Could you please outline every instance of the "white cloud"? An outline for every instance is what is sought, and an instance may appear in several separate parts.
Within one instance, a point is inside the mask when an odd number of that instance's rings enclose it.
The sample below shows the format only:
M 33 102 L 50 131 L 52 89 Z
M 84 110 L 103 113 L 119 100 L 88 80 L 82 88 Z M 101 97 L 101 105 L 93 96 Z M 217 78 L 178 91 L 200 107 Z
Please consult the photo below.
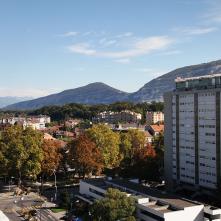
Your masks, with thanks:
M 67 32 L 63 34 L 60 35 L 63 37 L 73 37 L 79 34 L 80 33 L 73 31 L 69 31 L 71 32 Z
M 210 33 L 219 30 L 215 27 L 189 27 L 188 28 L 184 28 L 180 31 L 184 34 L 187 35 L 201 35 Z
M 71 44 L 68 48 L 70 52 L 86 55 L 90 56 L 94 56 L 110 58 L 119 59 L 126 58 L 130 58 L 145 55 L 155 51 L 164 49 L 171 45 L 173 43 L 173 39 L 170 38 L 166 36 L 155 36 L 153 37 L 149 37 L 141 39 L 137 39 L 134 43 L 130 43 L 126 49 L 121 49 L 109 51 L 105 51 L 93 49 L 90 44 L 86 43 L 80 43 L 72 45 Z
M 208 8 L 209 8 L 207 12 L 203 15 L 203 19 L 205 20 L 205 23 L 221 23 L 221 1 L 219 0 L 212 0 L 214 1 L 210 1 L 206 2 L 208 3 Z
M 96 53 L 96 50 L 90 49 L 90 45 L 87 43 L 77 43 L 79 44 L 75 44 L 68 47 L 68 49 L 72 52 L 85 55 L 96 55 L 97 51 Z
M 126 58 L 121 58 L 123 59 L 119 59 L 115 60 L 115 62 L 123 64 L 127 64 L 130 63 L 130 59 Z
M 99 44 L 106 47 L 113 45 L 116 43 L 117 43 L 117 41 L 113 39 L 114 40 L 109 40 L 105 38 L 103 38 L 99 40 Z
M 179 50 L 170 50 L 172 51 L 168 51 L 160 53 L 160 55 L 175 55 L 180 54 L 183 52 Z
M 115 37 L 118 38 L 122 38 L 126 37 L 130 37 L 134 34 L 131 32 L 126 32 L 121 34 L 120 34 Z

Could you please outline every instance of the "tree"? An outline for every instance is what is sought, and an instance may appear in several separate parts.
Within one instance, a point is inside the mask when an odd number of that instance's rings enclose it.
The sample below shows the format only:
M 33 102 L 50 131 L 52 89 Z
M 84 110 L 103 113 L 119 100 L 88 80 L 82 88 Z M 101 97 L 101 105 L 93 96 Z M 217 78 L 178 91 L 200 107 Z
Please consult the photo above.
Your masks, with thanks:
M 69 151 L 68 156 L 68 163 L 71 168 L 74 169 L 77 174 L 84 177 L 89 174 L 91 173 L 96 174 L 100 174 L 101 170 L 102 172 L 103 166 L 102 157 L 100 151 L 96 146 L 96 144 L 89 139 L 89 137 L 85 135 L 81 135 L 80 137 L 70 143 L 68 146 Z
M 121 158 L 119 150 L 120 139 L 119 134 L 116 133 L 106 126 L 102 124 L 99 124 L 95 125 L 86 131 L 87 136 L 94 142 L 99 149 L 101 153 L 105 168 L 111 169 L 118 166 L 120 162 Z
M 120 145 L 120 151 L 123 156 L 123 159 L 121 163 L 121 166 L 126 167 L 131 166 L 135 163 L 134 160 L 134 156 L 137 151 L 144 149 L 145 145 L 145 135 L 143 132 L 136 129 L 132 129 L 125 133 L 121 133 L 120 136 L 121 140 Z
M 61 153 L 61 145 L 60 141 L 56 140 L 44 140 L 43 143 L 42 148 L 43 152 L 43 156 L 44 156 L 43 160 L 41 163 L 41 172 L 44 174 L 52 175 L 53 171 L 55 171 L 58 167 L 62 156 Z
M 41 171 L 41 162 L 43 159 L 43 153 L 41 148 L 43 137 L 41 133 L 33 130 L 34 129 L 28 128 L 24 129 L 18 125 L 16 126 L 12 126 L 6 129 L 2 133 L 0 143 L 0 163 L 6 169 L 2 171 L 6 171 L 8 176 L 13 176 L 17 177 L 21 180 L 22 176 L 35 178 Z
M 153 145 L 156 153 L 156 158 L 158 165 L 161 175 L 163 175 L 164 161 L 164 136 L 161 132 L 159 135 L 154 137 Z
M 152 146 L 148 144 L 144 148 L 136 150 L 134 156 L 134 164 L 130 170 L 133 175 L 137 177 L 141 180 L 146 180 L 155 181 L 159 180 L 160 177 L 159 168 L 158 162 L 156 158 L 156 154 L 155 150 Z
M 96 201 L 92 206 L 90 210 L 91 213 L 94 220 L 101 221 L 106 220 L 104 221 L 129 220 L 135 220 L 133 219 L 134 217 L 133 216 L 135 212 L 135 201 L 132 197 L 128 197 L 125 193 L 122 192 L 117 189 L 109 188 L 106 193 L 104 198 Z
M 164 152 L 164 136 L 161 132 L 160 134 L 154 137 L 154 142 L 153 140 L 154 147 L 158 156 L 161 156 L 159 157 L 163 158 Z

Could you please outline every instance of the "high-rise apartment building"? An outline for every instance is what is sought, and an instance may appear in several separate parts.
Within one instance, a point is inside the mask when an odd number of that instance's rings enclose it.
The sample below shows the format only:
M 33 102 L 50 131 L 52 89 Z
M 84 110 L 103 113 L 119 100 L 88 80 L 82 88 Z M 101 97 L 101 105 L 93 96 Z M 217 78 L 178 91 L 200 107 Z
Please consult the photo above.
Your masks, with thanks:
M 212 189 L 216 189 L 219 181 L 220 183 L 221 170 L 220 172 L 221 165 L 220 136 L 221 138 L 220 123 L 221 113 L 220 109 L 221 99 L 221 74 L 187 78 L 178 78 L 175 80 L 176 86 L 175 91 L 166 93 L 164 96 L 165 108 L 165 172 L 166 182 L 169 188 L 173 188 L 179 185 L 203 190 Z

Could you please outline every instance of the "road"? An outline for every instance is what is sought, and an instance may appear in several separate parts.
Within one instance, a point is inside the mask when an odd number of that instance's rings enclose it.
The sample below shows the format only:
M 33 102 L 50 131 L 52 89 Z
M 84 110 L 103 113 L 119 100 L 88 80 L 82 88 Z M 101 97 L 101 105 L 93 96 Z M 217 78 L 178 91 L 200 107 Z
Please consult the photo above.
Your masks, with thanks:
M 50 212 L 47 212 L 49 211 L 44 209 L 41 209 L 37 210 L 37 217 L 38 217 L 40 221 L 56 221 L 59 219 L 57 219 L 53 216 L 52 216 Z
M 24 221 L 24 219 L 16 212 L 22 208 L 28 208 L 33 209 L 37 208 L 37 217 L 42 221 L 57 221 L 60 219 L 55 218 L 47 208 L 41 208 L 41 204 L 43 204 L 38 200 L 40 199 L 33 196 L 24 196 L 24 198 L 22 201 L 21 197 L 14 197 L 11 195 L 2 195 L 1 193 L 0 198 L 0 210 L 2 210 L 5 215 L 11 220 L 9 221 Z

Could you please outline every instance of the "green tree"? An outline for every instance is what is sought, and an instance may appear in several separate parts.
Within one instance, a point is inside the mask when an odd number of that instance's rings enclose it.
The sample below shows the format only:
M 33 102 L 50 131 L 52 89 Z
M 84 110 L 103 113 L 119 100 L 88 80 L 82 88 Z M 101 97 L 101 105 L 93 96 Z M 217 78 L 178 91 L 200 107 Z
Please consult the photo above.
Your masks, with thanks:
M 91 213 L 94 220 L 101 221 L 105 220 L 106 221 L 113 221 L 120 220 L 118 221 L 129 220 L 135 220 L 133 216 L 135 212 L 135 200 L 131 197 L 129 197 L 124 193 L 116 189 L 109 188 L 106 193 L 104 198 L 96 201 L 92 206 L 90 210 Z
M 130 166 L 134 164 L 134 156 L 136 151 L 144 149 L 145 145 L 145 135 L 143 132 L 136 129 L 132 129 L 125 133 L 121 133 L 120 136 L 121 140 L 120 145 L 120 149 L 122 156 L 123 154 L 123 159 L 121 163 L 121 166 Z
M 154 137 L 153 144 L 156 152 L 159 157 L 163 158 L 164 152 L 164 136 L 161 132 L 160 134 Z
M 41 171 L 41 162 L 43 159 L 43 153 L 41 147 L 43 139 L 42 134 L 30 128 L 23 130 L 23 128 L 19 126 L 11 126 L 2 132 L 0 143 L 0 152 L 1 150 L 0 159 L 0 164 L 4 165 L 6 169 L 3 171 L 7 171 L 7 175 L 17 177 L 21 180 L 22 177 L 30 177 L 35 178 Z
M 114 132 L 109 128 L 107 126 L 100 124 L 95 125 L 86 131 L 86 133 L 88 136 L 96 145 L 100 150 L 104 164 L 105 168 L 111 169 L 118 166 L 120 162 L 121 159 L 119 149 L 120 139 L 119 134 Z

